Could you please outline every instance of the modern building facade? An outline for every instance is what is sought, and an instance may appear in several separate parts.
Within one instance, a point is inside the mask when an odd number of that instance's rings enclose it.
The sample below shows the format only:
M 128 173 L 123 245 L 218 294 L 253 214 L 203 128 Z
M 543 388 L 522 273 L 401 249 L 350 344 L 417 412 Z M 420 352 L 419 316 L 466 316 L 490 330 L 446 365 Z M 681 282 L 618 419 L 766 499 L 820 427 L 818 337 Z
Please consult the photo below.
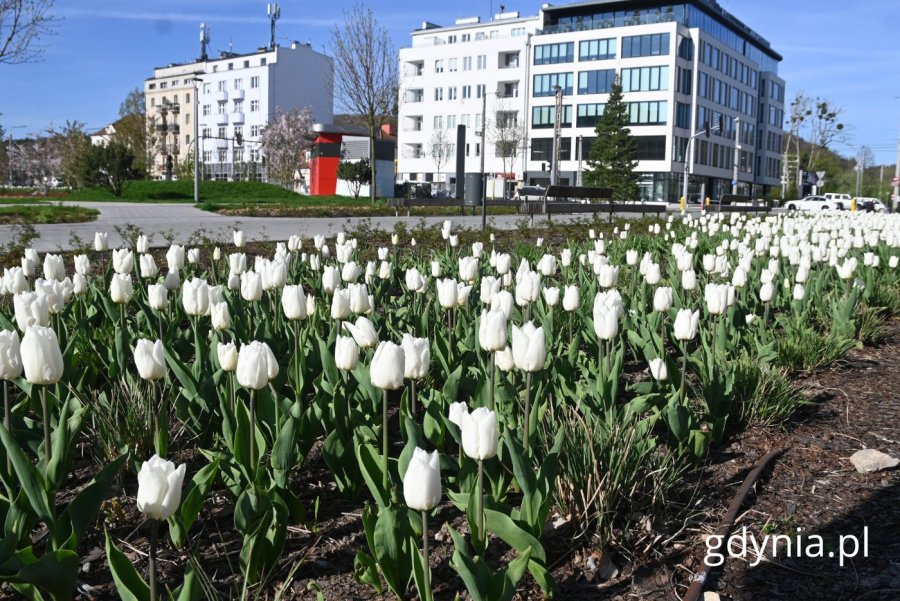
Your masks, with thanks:
M 402 180 L 439 179 L 427 142 L 442 137 L 433 131 L 464 119 L 477 107 L 458 90 L 469 82 L 492 81 L 497 88 L 515 80 L 517 118 L 527 126 L 512 170 L 502 166 L 497 152 L 512 152 L 508 146 L 492 144 L 491 125 L 503 121 L 503 113 L 488 106 L 486 174 L 506 173 L 524 184 L 548 184 L 555 172 L 561 185 L 581 183 L 598 116 L 602 115 L 613 82 L 620 77 L 628 107 L 631 133 L 637 141 L 642 199 L 676 201 L 681 194 L 686 157 L 690 174 L 689 196 L 719 197 L 730 191 L 736 172 L 738 193 L 761 197 L 780 184 L 785 82 L 778 75 L 779 54 L 760 36 L 712 0 L 692 0 L 683 2 L 596 0 L 556 6 L 545 4 L 535 17 L 505 19 L 500 14 L 488 23 L 459 19 L 454 26 L 441 28 L 427 23 L 413 34 L 413 45 L 400 52 L 401 73 L 414 73 L 401 81 L 399 174 Z M 463 65 L 484 55 L 484 71 L 465 74 L 449 71 L 449 60 Z M 503 69 L 505 57 L 518 52 L 519 61 L 514 70 Z M 687 151 L 691 135 L 704 130 L 706 123 L 721 129 L 695 138 Z M 466 172 L 480 171 L 471 153 L 466 159 Z M 450 161 L 445 179 L 455 179 L 455 161 Z M 478 143 L 470 130 L 467 144 Z
M 190 161 L 194 153 L 194 118 L 199 120 L 200 155 L 202 178 L 221 180 L 265 180 L 265 161 L 260 149 L 260 138 L 263 130 L 279 112 L 309 108 L 315 121 L 330 122 L 333 116 L 333 63 L 331 58 L 312 49 L 310 45 L 295 42 L 289 47 L 262 48 L 250 54 L 223 53 L 217 58 L 154 69 L 154 76 L 145 81 L 146 109 L 154 142 L 153 178 L 165 178 L 169 169 L 179 162 Z M 195 93 L 200 116 L 194 115 Z

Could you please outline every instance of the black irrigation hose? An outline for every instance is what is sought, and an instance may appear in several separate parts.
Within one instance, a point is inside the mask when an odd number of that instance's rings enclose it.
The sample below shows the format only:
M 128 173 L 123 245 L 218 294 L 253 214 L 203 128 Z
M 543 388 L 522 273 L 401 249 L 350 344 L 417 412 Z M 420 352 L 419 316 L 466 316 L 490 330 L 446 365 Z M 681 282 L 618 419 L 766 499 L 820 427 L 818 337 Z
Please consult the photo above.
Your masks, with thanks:
M 785 449 L 773 449 L 766 454 L 756 465 L 752 471 L 748 474 L 743 483 L 736 493 L 729 506 L 726 514 L 722 520 L 716 533 L 720 540 L 725 540 L 729 534 L 740 509 L 749 492 L 763 471 L 770 462 L 783 453 Z M 702 569 L 694 578 L 682 601 L 697 601 L 703 592 L 704 587 L 712 571 L 712 567 L 704 560 Z

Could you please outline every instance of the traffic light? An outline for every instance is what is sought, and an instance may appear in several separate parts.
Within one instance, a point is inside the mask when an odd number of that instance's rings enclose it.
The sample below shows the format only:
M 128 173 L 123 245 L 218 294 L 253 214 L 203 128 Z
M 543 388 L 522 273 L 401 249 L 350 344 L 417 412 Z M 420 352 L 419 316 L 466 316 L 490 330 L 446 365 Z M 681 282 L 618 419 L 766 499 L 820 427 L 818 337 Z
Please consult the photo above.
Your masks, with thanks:
M 705 122 L 704 129 L 704 133 L 706 138 L 709 138 L 711 130 L 709 121 L 708 120 Z
M 236 132 L 235 135 L 235 142 L 237 146 L 241 146 L 242 144 L 243 137 L 241 132 Z
M 542 162 L 541 165 L 541 169 L 543 172 L 547 171 L 547 164 L 546 162 Z

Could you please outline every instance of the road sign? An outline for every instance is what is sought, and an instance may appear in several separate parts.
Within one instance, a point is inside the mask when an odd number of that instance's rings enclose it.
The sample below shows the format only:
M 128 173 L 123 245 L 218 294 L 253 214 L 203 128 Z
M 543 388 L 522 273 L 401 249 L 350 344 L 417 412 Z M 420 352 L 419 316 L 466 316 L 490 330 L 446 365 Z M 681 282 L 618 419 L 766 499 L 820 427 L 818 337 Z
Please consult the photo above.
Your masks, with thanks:
M 737 184 L 737 182 L 734 178 L 733 180 L 732 178 L 731 183 L 733 186 Z
M 819 180 L 823 180 L 825 178 L 826 174 L 826 172 L 824 171 L 818 171 L 820 172 L 816 172 L 816 174 Z

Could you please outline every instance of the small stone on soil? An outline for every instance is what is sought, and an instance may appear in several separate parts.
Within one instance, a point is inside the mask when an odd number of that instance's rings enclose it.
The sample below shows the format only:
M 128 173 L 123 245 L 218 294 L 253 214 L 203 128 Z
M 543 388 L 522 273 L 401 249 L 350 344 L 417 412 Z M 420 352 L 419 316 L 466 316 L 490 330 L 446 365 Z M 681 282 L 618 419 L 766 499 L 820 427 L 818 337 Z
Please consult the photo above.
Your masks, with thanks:
M 855 452 L 849 459 L 859 473 L 868 473 L 896 467 L 900 463 L 900 459 L 895 458 L 874 449 L 866 449 Z

